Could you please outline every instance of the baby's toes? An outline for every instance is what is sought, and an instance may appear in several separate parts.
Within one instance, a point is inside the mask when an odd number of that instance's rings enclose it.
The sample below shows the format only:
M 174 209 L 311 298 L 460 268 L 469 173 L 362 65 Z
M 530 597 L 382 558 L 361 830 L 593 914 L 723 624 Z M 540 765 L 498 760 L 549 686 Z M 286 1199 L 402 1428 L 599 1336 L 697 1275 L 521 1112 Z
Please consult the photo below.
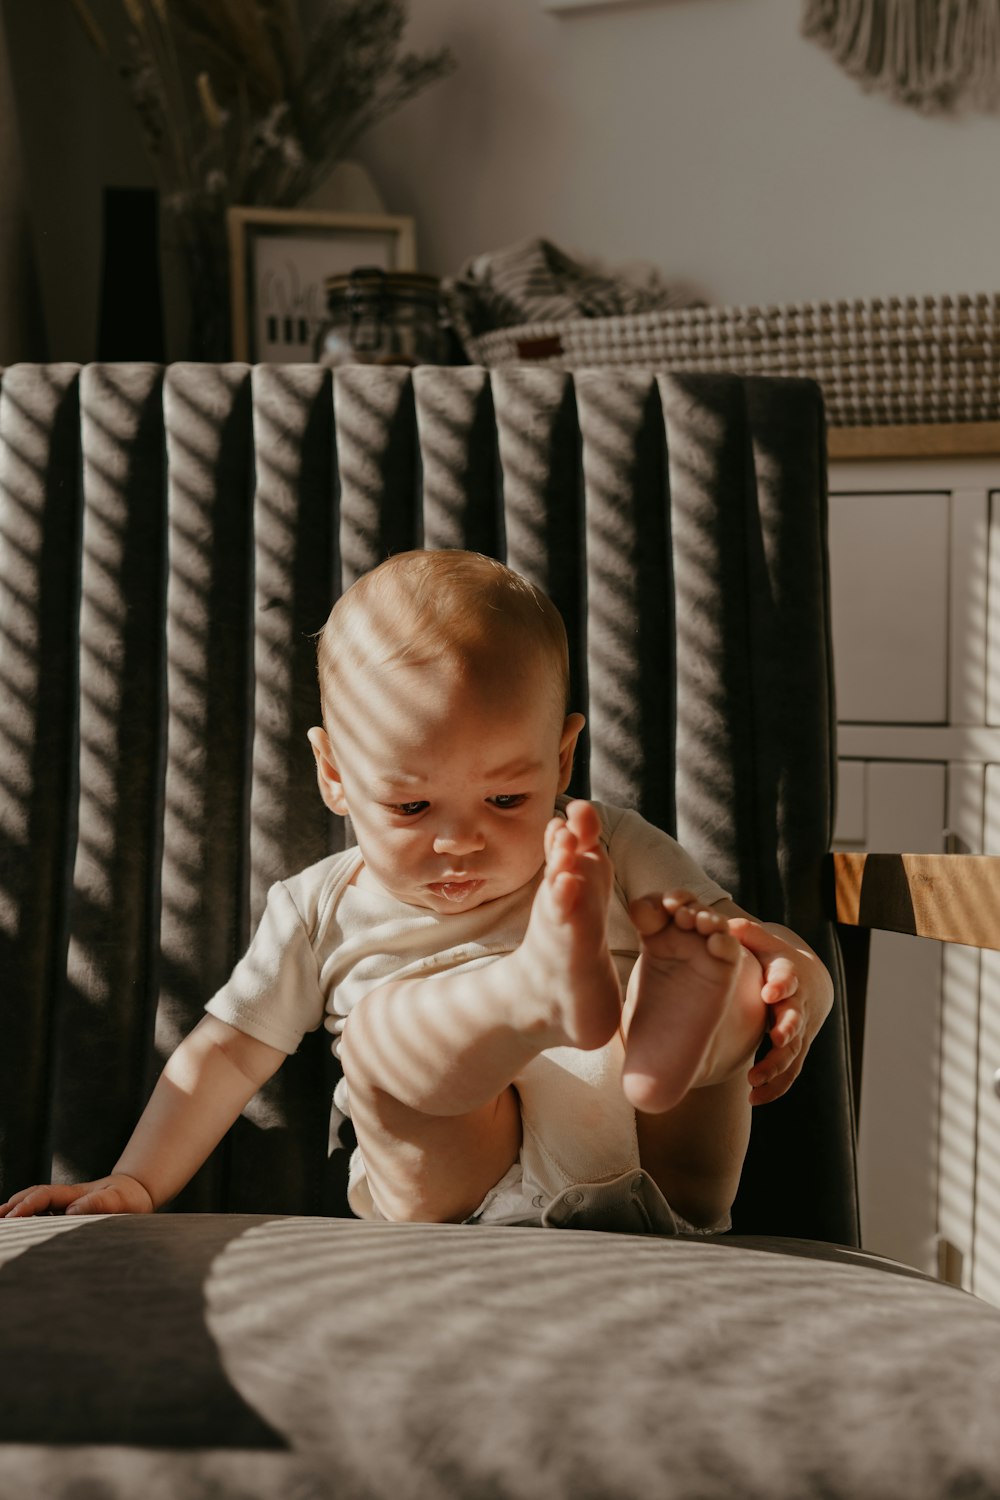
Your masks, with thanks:
M 664 903 L 678 929 L 686 933 L 697 933 L 702 936 L 706 936 L 714 929 L 715 915 L 700 907 L 692 896 L 685 901 L 678 902 L 672 912 L 666 900 Z
M 554 817 L 549 820 L 544 831 L 543 840 L 543 845 L 546 862 L 550 860 L 558 837 L 566 828 L 565 819 Z
M 575 799 L 566 806 L 567 824 L 575 836 L 581 851 L 588 851 L 596 847 L 600 841 L 601 825 L 596 809 L 587 800 Z
M 562 823 L 553 833 L 548 842 L 546 866 L 546 877 L 551 881 L 558 875 L 574 868 L 577 854 L 577 841 L 574 834 Z
M 653 936 L 669 925 L 670 919 L 662 898 L 654 895 L 648 895 L 633 900 L 629 907 L 630 917 L 640 936 L 647 937 Z
M 730 965 L 734 965 L 739 961 L 742 949 L 738 940 L 728 932 L 725 924 L 721 923 L 706 935 L 706 949 L 713 958 Z
M 568 921 L 579 904 L 583 889 L 583 880 L 571 871 L 557 871 L 554 875 L 547 876 L 553 914 L 559 922 Z
M 707 908 L 696 908 L 695 913 L 695 928 L 700 935 L 707 938 L 717 931 L 724 930 L 728 933 L 728 924 L 717 913 Z
M 670 917 L 675 917 L 681 909 L 697 907 L 697 903 L 692 893 L 685 889 L 679 889 L 662 895 L 660 899 L 665 910 Z

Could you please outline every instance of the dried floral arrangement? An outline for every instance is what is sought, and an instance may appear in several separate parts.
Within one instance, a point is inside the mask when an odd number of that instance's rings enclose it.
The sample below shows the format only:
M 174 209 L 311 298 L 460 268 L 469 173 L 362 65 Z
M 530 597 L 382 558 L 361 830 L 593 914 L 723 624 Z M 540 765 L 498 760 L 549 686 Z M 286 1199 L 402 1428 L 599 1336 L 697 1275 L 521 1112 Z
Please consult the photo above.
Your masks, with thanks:
M 102 16 L 125 23 L 126 56 L 117 66 L 136 113 L 161 186 L 168 198 L 217 197 L 228 203 L 293 206 L 309 195 L 361 134 L 454 67 L 447 48 L 423 55 L 399 52 L 407 15 L 406 0 L 330 0 L 311 29 L 304 28 L 298 0 L 113 0 L 104 0 Z M 95 0 L 69 0 L 90 39 L 107 60 L 115 62 L 107 22 L 99 24 Z
M 447 48 L 421 55 L 401 50 L 408 0 L 311 0 L 319 18 L 308 28 L 303 22 L 299 0 L 68 0 L 95 48 L 117 69 L 139 121 L 169 220 L 168 233 L 185 257 L 191 305 L 192 353 L 205 358 L 228 358 L 229 328 L 225 210 L 231 204 L 293 207 L 309 196 L 362 133 L 454 68 Z

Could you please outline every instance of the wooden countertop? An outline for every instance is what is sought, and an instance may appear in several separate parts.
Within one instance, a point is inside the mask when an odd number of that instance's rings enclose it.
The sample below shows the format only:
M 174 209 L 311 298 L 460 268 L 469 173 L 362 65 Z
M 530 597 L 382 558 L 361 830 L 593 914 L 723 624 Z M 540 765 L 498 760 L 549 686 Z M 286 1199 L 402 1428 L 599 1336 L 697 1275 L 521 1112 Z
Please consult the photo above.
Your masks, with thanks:
M 956 424 L 828 428 L 828 450 L 830 459 L 836 461 L 853 460 L 966 457 L 1000 455 L 1000 421 Z

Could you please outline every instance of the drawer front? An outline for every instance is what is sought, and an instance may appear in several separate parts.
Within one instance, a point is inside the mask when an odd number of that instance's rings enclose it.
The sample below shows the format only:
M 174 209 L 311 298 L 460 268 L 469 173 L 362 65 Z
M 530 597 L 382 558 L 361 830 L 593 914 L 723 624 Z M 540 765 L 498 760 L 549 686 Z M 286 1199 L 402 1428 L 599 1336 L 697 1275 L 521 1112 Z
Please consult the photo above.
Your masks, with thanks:
M 948 715 L 949 494 L 833 494 L 830 504 L 831 589 L 838 720 L 847 723 L 943 724 Z

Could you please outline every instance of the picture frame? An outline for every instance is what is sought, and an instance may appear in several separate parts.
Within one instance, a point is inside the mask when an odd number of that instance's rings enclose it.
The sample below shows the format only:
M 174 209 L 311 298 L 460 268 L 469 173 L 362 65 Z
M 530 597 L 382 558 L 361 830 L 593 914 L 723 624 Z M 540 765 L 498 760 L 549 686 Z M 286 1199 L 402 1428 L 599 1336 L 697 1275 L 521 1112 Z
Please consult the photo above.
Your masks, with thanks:
M 227 213 L 230 266 L 233 359 L 253 363 L 312 363 L 316 338 L 326 315 L 324 278 L 373 265 L 385 271 L 412 271 L 416 269 L 415 226 L 412 216 L 325 211 L 276 209 L 234 206 Z

